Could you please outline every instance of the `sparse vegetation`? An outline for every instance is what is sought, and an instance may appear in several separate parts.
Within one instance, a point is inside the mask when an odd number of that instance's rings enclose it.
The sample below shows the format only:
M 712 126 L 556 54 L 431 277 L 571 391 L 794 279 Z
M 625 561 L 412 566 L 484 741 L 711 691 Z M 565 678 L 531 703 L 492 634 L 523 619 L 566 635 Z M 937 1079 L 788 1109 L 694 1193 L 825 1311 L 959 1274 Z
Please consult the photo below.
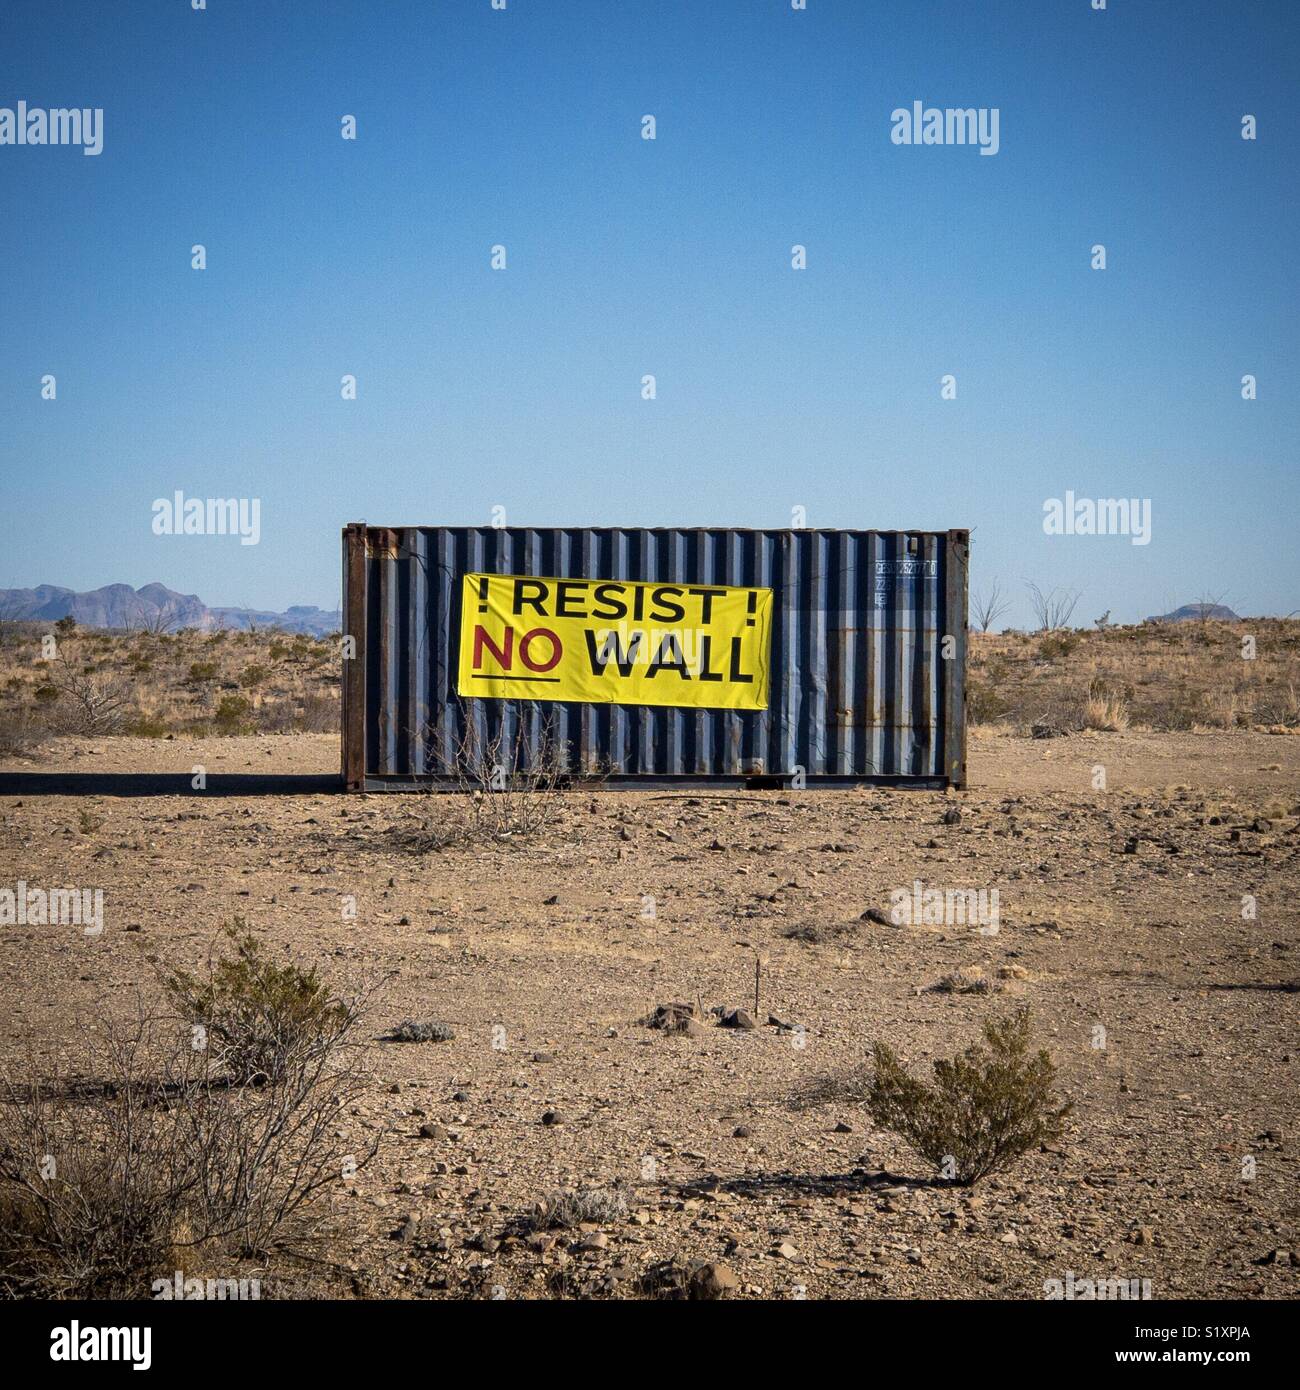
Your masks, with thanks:
M 62 730 L 94 736 L 119 732 L 129 717 L 132 697 L 129 681 L 121 674 L 98 675 L 96 666 L 79 662 L 67 641 L 59 644 L 58 656 L 50 667 L 48 683 L 57 693 L 57 719 Z
M 975 968 L 965 968 L 948 972 L 924 989 L 925 993 L 986 995 L 998 992 L 1000 986 L 984 974 L 982 970 Z
M 218 734 L 229 736 L 246 731 L 248 718 L 252 709 L 250 702 L 242 696 L 223 696 L 213 713 L 213 727 Z
M 1282 734 L 1300 728 L 1300 622 L 1272 618 L 1245 623 L 1221 622 L 1149 625 L 1047 633 L 971 634 L 967 698 L 968 717 L 974 726 L 1000 723 L 1015 733 L 1027 734 L 1033 722 L 1045 721 L 1068 731 L 1187 730 L 1257 728 Z M 1248 633 L 1256 639 L 1256 657 L 1243 660 L 1242 637 Z
M 1081 596 L 1078 591 L 1064 588 L 1055 588 L 1044 592 L 1037 583 L 1026 581 L 1031 606 L 1039 631 L 1049 633 L 1069 627 L 1075 609 Z
M 164 973 L 164 994 L 185 1021 L 204 1030 L 205 1043 L 219 1063 L 239 1084 L 262 1078 L 276 1081 L 304 1059 L 327 1053 L 338 1046 L 356 1022 L 358 1005 L 338 999 L 321 980 L 315 966 L 306 969 L 294 963 L 276 965 L 242 918 L 236 917 L 221 934 L 233 947 L 233 955 L 209 958 L 206 974 L 201 978 L 178 968 Z
M 38 719 L 25 708 L 0 710 L 0 757 L 31 757 L 51 735 L 48 723 Z
M 1112 687 L 1101 677 L 1094 679 L 1090 686 L 1088 696 L 1083 708 L 1082 719 L 1083 727 L 1108 732 L 1120 732 L 1126 730 L 1130 723 L 1128 699 L 1125 693 Z
M 299 1053 L 277 1078 L 260 1087 L 232 1088 L 214 1071 L 212 1054 L 196 1050 L 157 1020 L 143 1018 L 123 1032 L 103 1023 L 91 1057 L 91 1079 L 78 1082 L 61 1079 L 0 1082 L 0 1296 L 36 1298 L 148 1298 L 153 1279 L 218 1262 L 223 1271 L 243 1259 L 264 1262 L 291 1237 L 296 1249 L 320 1235 L 318 1198 L 372 1158 L 378 1145 L 345 1155 L 336 1136 L 337 1115 L 360 1091 L 360 1078 L 340 1049 L 341 1037 L 314 1053 Z
M 984 1045 L 973 1045 L 952 1059 L 933 1062 L 935 1082 L 931 1087 L 910 1076 L 889 1046 L 879 1041 L 873 1047 L 874 1073 L 865 1103 L 875 1125 L 899 1134 L 918 1154 L 942 1172 L 947 1166 L 958 1183 L 965 1186 L 1009 1164 L 1031 1149 L 1058 1138 L 1071 1106 L 1059 1103 L 1052 1090 L 1056 1070 L 1046 1050 L 1030 1053 L 1030 1013 L 1022 1008 L 1006 1018 L 984 1023 Z
M 546 729 L 542 731 L 537 758 L 529 759 L 526 740 L 520 735 L 508 738 L 503 727 L 492 736 L 484 736 L 472 722 L 451 760 L 458 771 L 454 789 L 462 795 L 451 797 L 434 789 L 425 798 L 426 807 L 418 819 L 417 827 L 403 836 L 408 847 L 418 852 L 442 849 L 453 844 L 480 841 L 501 843 L 535 836 L 553 820 L 559 808 L 559 797 L 567 782 L 562 748 Z
M 420 1021 L 408 1019 L 399 1023 L 388 1036 L 389 1041 L 408 1043 L 441 1042 L 453 1040 L 455 1036 L 454 1029 L 448 1024 L 435 1020 Z
M 525 1225 L 530 1230 L 572 1229 L 584 1223 L 604 1225 L 625 1220 L 629 1212 L 625 1196 L 615 1188 L 594 1187 L 575 1189 L 560 1189 L 547 1195 L 528 1216 Z
M 0 724 L 11 722 L 29 748 L 49 736 L 68 734 L 96 737 L 118 734 L 150 738 L 202 734 L 331 732 L 339 727 L 339 682 L 335 661 L 338 647 L 327 639 L 303 639 L 302 660 L 276 666 L 268 653 L 278 646 L 284 654 L 296 650 L 270 634 L 249 632 L 145 631 L 103 632 L 74 628 L 59 635 L 57 655 L 48 658 L 41 644 L 50 629 L 42 624 L 0 622 Z
M 987 590 L 978 588 L 971 594 L 970 603 L 971 614 L 979 631 L 986 633 L 1004 616 L 1010 607 L 1010 602 L 1003 592 L 999 580 L 995 580 Z

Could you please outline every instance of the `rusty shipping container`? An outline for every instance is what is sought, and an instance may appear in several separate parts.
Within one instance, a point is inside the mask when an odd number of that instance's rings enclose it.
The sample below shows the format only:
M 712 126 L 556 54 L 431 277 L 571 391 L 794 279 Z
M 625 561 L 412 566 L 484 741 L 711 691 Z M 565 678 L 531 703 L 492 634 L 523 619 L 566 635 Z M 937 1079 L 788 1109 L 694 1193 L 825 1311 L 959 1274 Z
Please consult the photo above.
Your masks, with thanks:
M 966 785 L 965 701 L 969 532 L 627 528 L 376 527 L 357 522 L 343 529 L 344 629 L 356 648 L 344 665 L 342 762 L 345 784 L 356 791 L 463 785 L 469 748 L 511 749 L 518 768 L 556 757 L 574 778 L 593 777 L 608 786 L 706 782 L 761 786 L 896 783 L 929 787 Z M 685 586 L 724 586 L 771 590 L 767 708 L 742 709 L 488 698 L 457 693 L 465 575 L 532 576 Z

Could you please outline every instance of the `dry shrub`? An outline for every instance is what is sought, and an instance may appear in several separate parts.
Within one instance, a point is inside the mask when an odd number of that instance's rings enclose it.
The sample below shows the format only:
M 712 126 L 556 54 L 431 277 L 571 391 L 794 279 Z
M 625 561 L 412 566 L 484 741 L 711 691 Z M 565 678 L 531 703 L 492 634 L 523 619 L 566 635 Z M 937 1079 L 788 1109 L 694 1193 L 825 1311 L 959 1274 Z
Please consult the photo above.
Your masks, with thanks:
M 1130 724 L 1130 707 L 1125 693 L 1114 688 L 1099 676 L 1090 683 L 1089 693 L 1083 705 L 1082 724 L 1085 729 L 1112 732 L 1121 732 L 1127 730 Z
M 455 1036 L 454 1029 L 449 1025 L 437 1020 L 429 1020 L 421 1021 L 408 1019 L 399 1023 L 388 1036 L 389 1041 L 408 1043 L 441 1042 L 453 1040 Z
M 1279 690 L 1270 693 L 1259 701 L 1256 711 L 1256 718 L 1263 724 L 1293 729 L 1300 725 L 1300 695 L 1294 682 L 1288 682 L 1285 691 Z
M 830 1106 L 865 1105 L 871 1089 L 873 1074 L 869 1065 L 861 1063 L 837 1073 L 814 1076 L 802 1083 L 787 1102 L 793 1111 L 806 1111 Z
M 947 973 L 931 984 L 921 989 L 919 993 L 962 994 L 985 995 L 998 992 L 1002 986 L 986 976 L 980 967 L 965 967 Z
M 953 1059 L 934 1062 L 935 1086 L 930 1087 L 910 1076 L 887 1045 L 877 1042 L 873 1048 L 874 1073 L 865 1104 L 875 1124 L 900 1135 L 919 1155 L 941 1170 L 949 1166 L 958 1184 L 967 1185 L 1007 1165 L 1027 1151 L 1059 1137 L 1071 1105 L 1060 1105 L 1052 1090 L 1056 1070 L 1046 1050 L 1030 1055 L 1030 1013 L 1022 1008 L 1004 1019 L 984 1023 L 985 1046 L 973 1045 Z
M 237 1083 L 263 1079 L 276 1080 L 301 1061 L 327 1054 L 340 1044 L 356 1023 L 361 1001 L 337 999 L 319 977 L 316 966 L 305 969 L 292 962 L 280 966 L 271 961 L 242 918 L 236 917 L 221 933 L 234 946 L 234 956 L 210 957 L 203 978 L 176 968 L 163 974 L 163 989 L 168 1000 L 191 1026 L 203 1028 L 212 1055 Z
M 230 1270 L 233 1263 L 320 1241 L 325 1204 L 317 1200 L 374 1157 L 377 1141 L 362 1154 L 344 1153 L 336 1137 L 341 1112 L 360 1095 L 363 1083 L 340 1039 L 310 1055 L 300 1054 L 277 1078 L 259 1086 L 235 1087 L 215 1067 L 211 1052 L 196 1051 L 173 1024 L 143 1017 L 124 1032 L 107 1025 L 91 1056 L 93 1082 L 29 1081 L 0 1083 L 0 1296 L 44 1298 L 148 1298 L 152 1281 L 197 1264 Z
M 857 922 L 829 922 L 813 922 L 790 925 L 782 929 L 781 935 L 784 939 L 813 944 L 824 944 L 842 942 L 855 938 L 858 932 Z
M 492 735 L 483 735 L 472 722 L 446 762 L 455 768 L 453 792 L 432 791 L 418 828 L 406 836 L 408 847 L 420 851 L 440 849 L 456 843 L 507 842 L 536 835 L 554 820 L 569 779 L 565 745 L 555 737 L 550 723 L 543 728 L 534 748 L 522 732 L 508 737 L 503 726 Z
M 341 703 L 337 693 L 305 694 L 293 716 L 293 728 L 295 732 L 312 733 L 332 733 L 340 729 Z
M 561 1189 L 549 1194 L 528 1215 L 524 1223 L 527 1229 L 538 1231 L 574 1228 L 584 1223 L 605 1225 L 627 1219 L 628 1207 L 624 1195 L 615 1188 L 597 1188 Z
M 994 687 L 991 681 L 983 681 L 972 675 L 968 682 L 966 707 L 968 720 L 974 725 L 985 725 L 994 723 L 1007 715 L 1011 708 L 1008 702 Z
M 35 717 L 26 709 L 21 709 L 0 711 L 0 757 L 29 757 L 36 753 L 50 737 L 50 729 L 44 721 Z
M 98 674 L 76 658 L 68 641 L 60 643 L 58 658 L 50 668 L 49 683 L 58 693 L 58 721 L 64 731 L 91 736 L 119 733 L 134 713 L 134 694 L 130 681 L 120 674 Z

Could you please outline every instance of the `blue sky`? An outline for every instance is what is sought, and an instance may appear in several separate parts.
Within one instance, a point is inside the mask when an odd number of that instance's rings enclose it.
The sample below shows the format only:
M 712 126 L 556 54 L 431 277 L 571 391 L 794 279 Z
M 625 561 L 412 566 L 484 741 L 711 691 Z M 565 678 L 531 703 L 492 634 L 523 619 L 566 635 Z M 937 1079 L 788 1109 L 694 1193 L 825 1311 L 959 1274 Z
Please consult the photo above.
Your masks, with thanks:
M 1300 6 L 1284 0 L 1040 0 L 807 0 L 619 0 L 427 0 L 371 6 L 171 0 L 9 0 L 0 10 L 0 105 L 103 107 L 104 151 L 95 158 L 69 148 L 0 146 L 0 474 L 6 524 L 0 586 L 161 582 L 215 604 L 336 604 L 342 523 L 488 523 L 498 505 L 511 523 L 786 526 L 799 505 L 812 526 L 973 528 L 973 586 L 1000 578 L 1017 599 L 1008 621 L 1028 621 L 1022 580 L 1081 589 L 1078 617 L 1132 620 L 1212 592 L 1249 615 L 1300 609 L 1297 310 Z M 261 498 L 262 541 L 153 535 L 151 503 L 174 493 Z M 999 108 L 1000 150 L 891 144 L 891 113 L 913 103 Z M 1076 495 L 1151 499 L 1152 540 L 1043 535 L 1043 501 Z M 1107 270 L 1089 268 L 1093 243 L 1107 246 Z M 1244 113 L 1258 118 L 1258 140 L 1239 138 Z M 207 247 L 208 269 L 190 269 L 192 244 Z M 357 400 L 339 398 L 344 373 L 357 376 Z M 790 269 L 793 244 L 807 246 L 808 269 Z M 1245 373 L 1258 377 L 1258 400 L 1240 398 Z M 57 376 L 57 400 L 40 399 L 44 374 Z M 343 115 L 356 115 L 357 141 L 340 138 Z M 508 270 L 489 267 L 496 243 L 507 247 Z

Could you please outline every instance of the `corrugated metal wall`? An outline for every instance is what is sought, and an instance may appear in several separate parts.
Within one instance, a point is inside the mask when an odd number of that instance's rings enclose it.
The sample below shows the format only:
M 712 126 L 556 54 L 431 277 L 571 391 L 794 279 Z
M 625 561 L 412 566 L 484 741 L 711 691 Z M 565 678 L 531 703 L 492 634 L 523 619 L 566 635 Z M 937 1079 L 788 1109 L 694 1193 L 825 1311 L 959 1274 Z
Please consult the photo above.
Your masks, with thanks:
M 351 786 L 447 777 L 452 751 L 477 737 L 484 747 L 499 736 L 527 756 L 549 739 L 563 747 L 570 771 L 641 779 L 792 777 L 800 768 L 808 779 L 913 779 L 962 785 L 965 779 L 966 604 L 968 533 L 801 530 L 431 527 L 384 528 L 355 525 L 344 530 L 344 620 L 358 647 L 344 679 L 344 775 Z M 463 698 L 455 692 L 461 577 L 466 572 L 761 587 L 774 590 L 770 708 L 752 712 Z M 940 655 L 945 634 L 952 638 L 952 658 Z

